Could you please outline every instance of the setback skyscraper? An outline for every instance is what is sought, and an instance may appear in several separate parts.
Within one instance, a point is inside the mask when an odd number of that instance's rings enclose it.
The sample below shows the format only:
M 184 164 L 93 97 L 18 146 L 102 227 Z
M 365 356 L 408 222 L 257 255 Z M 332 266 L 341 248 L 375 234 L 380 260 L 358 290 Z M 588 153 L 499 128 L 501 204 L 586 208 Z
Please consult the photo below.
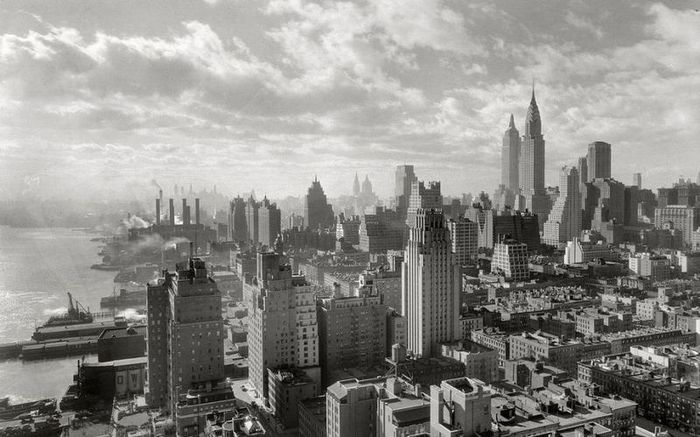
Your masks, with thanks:
M 396 209 L 400 218 L 405 219 L 408 206 L 409 199 L 411 192 L 412 183 L 418 180 L 415 174 L 413 165 L 400 165 L 396 167 L 395 180 L 395 187 Z
M 461 333 L 459 318 L 461 283 L 460 269 L 455 260 L 450 239 L 450 233 L 441 210 L 429 209 L 418 209 L 409 231 L 409 237 L 402 269 L 402 313 L 407 319 L 407 348 L 420 356 L 429 357 L 440 353 L 440 343 L 454 341 Z
M 576 167 L 565 167 L 562 168 L 560 175 L 560 194 L 554 205 L 547 221 L 544 226 L 544 242 L 549 245 L 558 246 L 567 242 L 575 238 L 580 238 L 582 228 L 581 221 L 582 212 L 581 203 L 581 196 L 579 190 L 579 175 Z
M 513 114 L 510 117 L 509 125 L 504 134 L 501 155 L 501 183 L 514 194 L 519 193 L 519 161 L 521 145 L 519 132 L 515 126 Z
M 545 221 L 550 209 L 550 201 L 545 192 L 544 172 L 545 166 L 545 141 L 542 134 L 541 125 L 541 120 L 533 86 L 531 101 L 528 108 L 525 126 L 525 133 L 522 138 L 519 165 L 519 182 L 521 193 L 525 198 L 526 208 L 539 216 L 541 224 Z
M 328 204 L 326 196 L 320 183 L 316 177 L 308 190 L 305 200 L 304 207 L 304 217 L 306 226 L 313 230 L 320 228 L 324 229 L 332 227 L 334 223 L 334 216 L 332 208 L 330 204 Z

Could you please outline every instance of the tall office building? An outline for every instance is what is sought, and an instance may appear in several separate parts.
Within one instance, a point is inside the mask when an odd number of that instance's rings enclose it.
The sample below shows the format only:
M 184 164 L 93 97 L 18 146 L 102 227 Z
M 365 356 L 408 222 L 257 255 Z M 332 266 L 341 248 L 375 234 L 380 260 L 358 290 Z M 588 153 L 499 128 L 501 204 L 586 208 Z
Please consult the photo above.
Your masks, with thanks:
M 598 178 L 611 178 L 611 144 L 600 141 L 596 141 L 588 145 L 587 163 L 587 173 L 588 181 Z
M 638 189 L 642 189 L 642 174 L 640 173 L 634 173 L 633 176 L 633 183 L 632 185 L 637 187 Z
M 257 254 L 257 275 L 249 282 L 244 283 L 244 300 L 248 309 L 249 325 L 248 339 L 249 349 L 249 371 L 251 383 L 264 398 L 268 398 L 268 369 L 275 369 L 286 366 L 292 366 L 302 369 L 320 386 L 318 330 L 314 291 L 303 276 L 292 275 L 291 265 L 281 265 L 281 255 L 271 252 Z
M 582 205 L 583 210 L 582 219 L 582 229 L 593 229 L 594 225 L 593 221 L 598 211 L 602 221 L 613 221 L 619 224 L 627 223 L 632 220 L 632 216 L 626 216 L 625 185 L 613 179 L 606 179 L 596 178 L 580 187 L 581 191 Z
M 544 226 L 544 242 L 549 245 L 558 246 L 574 238 L 579 238 L 582 230 L 581 219 L 582 214 L 581 201 L 581 197 L 579 189 L 579 175 L 576 167 L 565 167 L 561 168 L 560 179 L 560 194 L 555 203 L 547 221 Z
M 258 216 L 259 205 L 251 195 L 246 203 L 245 208 L 246 221 L 247 225 L 248 232 L 248 236 L 247 240 L 252 241 L 255 245 L 259 240 L 259 214 Z
M 545 141 L 542 134 L 540 115 L 533 86 L 531 101 L 527 113 L 525 125 L 525 133 L 522 139 L 519 166 L 519 183 L 522 194 L 525 198 L 525 207 L 540 217 L 540 225 L 548 215 L 550 207 L 550 201 L 545 192 Z
M 355 197 L 359 196 L 361 191 L 359 179 L 357 173 L 355 173 L 355 175 L 353 185 L 353 194 Z
M 447 222 L 450 233 L 450 238 L 452 246 L 452 251 L 455 256 L 455 260 L 460 266 L 472 263 L 476 260 L 478 253 L 478 224 L 464 217 L 461 217 L 456 220 L 452 219 Z
M 419 209 L 442 209 L 443 203 L 443 199 L 441 193 L 441 186 L 439 181 L 432 181 L 427 183 L 427 184 L 422 181 L 414 181 L 411 186 L 410 196 L 408 203 L 408 208 L 406 216 L 406 225 L 410 227 L 414 224 L 416 215 Z
M 417 178 L 415 174 L 413 165 L 400 165 L 396 167 L 395 178 L 395 188 L 396 208 L 397 212 L 402 219 L 405 219 L 410 195 L 413 182 L 417 181 Z
M 427 209 L 419 209 L 409 230 L 409 237 L 402 269 L 402 313 L 407 319 L 408 343 L 407 348 L 420 356 L 429 357 L 440 353 L 439 343 L 455 340 L 461 333 L 459 322 L 459 315 L 461 284 L 460 270 L 454 259 L 449 233 L 441 210 Z
M 221 295 L 214 281 L 208 276 L 205 262 L 198 258 L 190 258 L 188 262 L 177 264 L 175 273 L 164 272 L 163 277 L 147 286 L 148 326 L 147 330 L 148 368 L 148 383 L 147 400 L 151 408 L 165 408 L 170 411 L 176 423 L 179 435 L 197 435 L 204 430 L 205 421 L 202 415 L 215 409 L 232 408 L 236 404 L 231 389 L 224 382 L 223 324 L 221 313 Z M 193 398 L 198 405 L 195 409 Z
M 243 198 L 238 196 L 230 202 L 229 219 L 229 225 L 230 239 L 234 241 L 244 241 L 248 239 L 248 233 L 246 216 L 246 212 L 245 208 L 246 204 Z
M 509 125 L 504 134 L 501 155 L 501 184 L 515 194 L 519 192 L 519 174 L 520 140 L 520 136 L 519 132 L 515 126 L 513 114 L 510 117 Z
M 320 228 L 324 229 L 333 227 L 334 221 L 334 216 L 332 208 L 330 204 L 328 204 L 326 196 L 320 183 L 316 177 L 308 190 L 305 200 L 304 207 L 304 213 L 305 223 L 307 227 L 313 230 Z
M 280 210 L 275 203 L 272 203 L 265 197 L 258 207 L 258 243 L 272 249 L 277 236 L 281 235 L 281 214 Z
M 674 229 L 680 230 L 682 233 L 684 245 L 691 246 L 693 243 L 693 233 L 700 228 L 700 206 L 671 205 L 669 206 L 656 208 L 655 213 L 655 219 L 654 224 L 657 229 L 662 229 L 666 223 L 670 222 Z
M 583 156 L 578 158 L 577 168 L 579 172 L 579 184 L 580 186 L 588 182 L 588 169 L 587 156 Z

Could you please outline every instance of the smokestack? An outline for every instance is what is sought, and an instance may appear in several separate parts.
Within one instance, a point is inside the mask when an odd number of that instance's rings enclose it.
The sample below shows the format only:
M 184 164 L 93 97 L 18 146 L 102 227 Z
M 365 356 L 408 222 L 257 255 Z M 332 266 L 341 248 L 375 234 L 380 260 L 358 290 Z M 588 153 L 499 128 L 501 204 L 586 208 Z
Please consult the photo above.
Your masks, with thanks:
M 191 224 L 191 207 L 188 205 L 186 209 L 186 224 L 189 225 Z
M 169 214 L 170 224 L 171 226 L 175 226 L 175 216 L 174 199 L 170 197 L 169 202 Z
M 187 224 L 187 202 L 186 198 L 183 198 L 182 201 L 182 223 L 183 225 Z
M 192 259 L 194 255 L 194 242 L 189 242 L 189 247 L 190 259 Z
M 160 225 L 160 216 L 161 204 L 161 200 L 162 199 L 158 198 L 156 200 L 156 225 Z
M 196 222 L 195 222 L 198 226 L 200 223 L 200 200 L 201 199 L 197 198 L 195 200 L 195 216 Z
M 161 189 L 159 189 L 159 197 L 161 205 L 163 205 L 163 190 Z

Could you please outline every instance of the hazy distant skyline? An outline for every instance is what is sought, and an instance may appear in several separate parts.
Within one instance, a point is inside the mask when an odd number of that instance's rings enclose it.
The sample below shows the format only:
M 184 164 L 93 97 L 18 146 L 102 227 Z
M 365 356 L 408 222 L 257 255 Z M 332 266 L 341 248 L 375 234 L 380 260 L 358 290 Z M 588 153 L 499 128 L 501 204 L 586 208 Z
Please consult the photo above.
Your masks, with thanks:
M 559 168 L 585 154 L 587 143 L 598 140 L 612 143 L 613 177 L 629 185 L 634 172 L 642 172 L 644 187 L 668 186 L 681 175 L 695 180 L 700 162 L 700 14 L 697 2 L 594 2 L 383 0 L 367 2 L 245 1 L 5 1 L 0 6 L 0 199 L 30 190 L 52 196 L 150 192 L 153 178 L 168 190 L 175 184 L 216 187 L 227 196 L 251 191 L 276 198 L 304 195 L 315 174 L 330 197 L 351 193 L 354 174 L 369 175 L 380 198 L 392 193 L 394 165 L 412 163 L 420 180 L 441 180 L 444 194 L 492 192 L 499 182 L 501 140 L 511 112 L 521 133 L 534 78 L 546 144 L 546 183 L 556 186 Z

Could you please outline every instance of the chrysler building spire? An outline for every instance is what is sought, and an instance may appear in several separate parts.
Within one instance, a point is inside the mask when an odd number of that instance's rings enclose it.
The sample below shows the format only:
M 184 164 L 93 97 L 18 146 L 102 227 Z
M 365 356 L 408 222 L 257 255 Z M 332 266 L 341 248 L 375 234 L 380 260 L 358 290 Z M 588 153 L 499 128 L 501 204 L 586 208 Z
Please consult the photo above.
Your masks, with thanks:
M 528 108 L 525 127 L 525 137 L 531 138 L 536 137 L 541 135 L 541 123 L 539 111 L 536 100 L 535 95 L 534 82 L 533 80 L 532 95 L 530 104 Z

